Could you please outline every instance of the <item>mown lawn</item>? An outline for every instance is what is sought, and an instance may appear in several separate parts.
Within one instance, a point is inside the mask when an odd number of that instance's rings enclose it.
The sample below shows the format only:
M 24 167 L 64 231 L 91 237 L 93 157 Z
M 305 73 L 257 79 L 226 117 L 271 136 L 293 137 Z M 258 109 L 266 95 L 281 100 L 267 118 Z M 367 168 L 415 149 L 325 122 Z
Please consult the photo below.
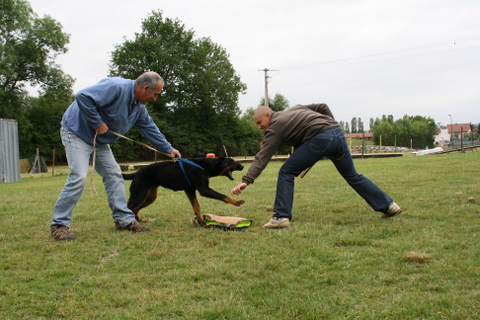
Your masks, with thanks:
M 206 198 L 198 199 L 205 213 L 240 216 L 253 219 L 255 224 L 244 232 L 231 232 L 193 226 L 190 222 L 193 212 L 184 193 L 160 190 L 158 201 L 141 212 L 153 231 L 140 234 L 115 231 L 99 175 L 94 176 L 95 193 L 90 182 L 77 206 L 71 226 L 78 239 L 70 242 L 55 242 L 48 231 L 53 205 L 66 179 L 62 170 L 56 169 L 59 175 L 24 176 L 21 182 L 0 185 L 0 319 L 366 319 L 480 319 L 480 210 L 479 153 L 473 152 L 397 158 L 355 159 L 357 169 L 378 184 L 404 208 L 404 212 L 396 218 L 383 220 L 345 183 L 329 161 L 318 162 L 303 179 L 297 179 L 293 226 L 282 230 L 266 230 L 261 227 L 270 217 L 279 162 L 272 162 L 257 181 L 239 197 L 247 202 L 239 208 Z M 210 179 L 213 188 L 226 194 L 239 181 L 242 173 L 238 172 L 233 182 L 221 177 Z

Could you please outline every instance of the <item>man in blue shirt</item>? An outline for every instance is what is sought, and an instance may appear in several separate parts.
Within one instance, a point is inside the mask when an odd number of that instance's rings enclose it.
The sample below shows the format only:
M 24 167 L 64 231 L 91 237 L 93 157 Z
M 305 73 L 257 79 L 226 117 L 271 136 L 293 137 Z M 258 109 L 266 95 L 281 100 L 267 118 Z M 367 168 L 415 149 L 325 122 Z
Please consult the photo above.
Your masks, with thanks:
M 65 149 L 70 172 L 66 183 L 58 198 L 54 208 L 52 223 L 50 227 L 52 235 L 56 240 L 74 240 L 77 236 L 69 231 L 69 223 L 72 217 L 72 213 L 84 189 L 88 174 L 91 155 L 95 155 L 95 170 L 102 176 L 113 218 L 117 230 L 128 230 L 134 232 L 140 232 L 149 231 L 149 228 L 138 223 L 133 213 L 127 206 L 124 183 L 120 167 L 116 161 L 109 145 L 120 138 L 113 134 L 109 130 L 124 135 L 134 126 L 153 144 L 156 149 L 169 155 L 174 159 L 181 156 L 180 152 L 172 147 L 148 114 L 145 104 L 156 100 L 163 89 L 164 83 L 163 79 L 155 72 L 146 72 L 134 80 L 123 79 L 118 77 L 105 79 L 94 85 L 86 88 L 78 92 L 75 100 L 64 113 L 61 123 L 61 136 Z

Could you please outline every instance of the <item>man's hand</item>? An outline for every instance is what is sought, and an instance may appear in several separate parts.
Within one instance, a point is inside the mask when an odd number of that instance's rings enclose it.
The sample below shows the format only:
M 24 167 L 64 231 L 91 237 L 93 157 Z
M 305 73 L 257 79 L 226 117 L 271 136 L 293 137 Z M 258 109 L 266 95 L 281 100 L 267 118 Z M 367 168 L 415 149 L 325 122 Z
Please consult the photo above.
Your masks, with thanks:
M 95 129 L 96 133 L 99 135 L 105 134 L 109 129 L 106 123 L 102 123 L 99 127 Z
M 171 151 L 169 155 L 175 163 L 179 158 L 183 157 L 182 156 L 181 153 L 177 150 L 175 149 Z
M 237 195 L 241 194 L 241 193 L 248 185 L 247 183 L 243 182 L 241 183 L 240 183 L 231 190 L 231 194 L 233 195 Z

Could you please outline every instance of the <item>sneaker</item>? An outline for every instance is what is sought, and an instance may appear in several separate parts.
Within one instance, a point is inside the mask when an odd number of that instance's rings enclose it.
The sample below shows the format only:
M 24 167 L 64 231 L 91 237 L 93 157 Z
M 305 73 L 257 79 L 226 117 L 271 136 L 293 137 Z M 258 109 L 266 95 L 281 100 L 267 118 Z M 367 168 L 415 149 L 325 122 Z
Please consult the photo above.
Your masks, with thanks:
M 272 217 L 267 223 L 263 225 L 264 228 L 275 229 L 286 228 L 290 226 L 290 220 L 287 218 L 282 218 Z
M 64 240 L 67 241 L 76 239 L 76 235 L 70 232 L 69 228 L 65 226 L 61 225 L 58 225 L 51 228 L 51 233 L 54 239 L 58 241 Z
M 129 224 L 128 225 L 123 227 L 116 221 L 115 222 L 115 226 L 116 230 L 122 231 L 125 230 L 135 232 L 143 232 L 150 231 L 150 229 L 146 226 L 140 224 L 136 221 L 135 220 Z
M 390 205 L 388 209 L 388 212 L 383 214 L 382 217 L 384 219 L 390 218 L 395 216 L 401 213 L 402 211 L 402 210 L 399 205 L 394 202 L 391 204 Z

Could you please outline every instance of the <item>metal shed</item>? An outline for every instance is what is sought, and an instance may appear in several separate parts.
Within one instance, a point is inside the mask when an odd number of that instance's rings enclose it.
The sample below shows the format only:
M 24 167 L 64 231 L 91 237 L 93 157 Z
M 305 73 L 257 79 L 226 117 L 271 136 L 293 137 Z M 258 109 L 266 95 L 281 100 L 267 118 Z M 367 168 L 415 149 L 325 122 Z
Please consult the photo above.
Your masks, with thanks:
M 18 124 L 16 120 L 8 119 L 0 119 L 0 183 L 7 183 L 20 181 L 20 170 L 19 147 L 18 128 Z

